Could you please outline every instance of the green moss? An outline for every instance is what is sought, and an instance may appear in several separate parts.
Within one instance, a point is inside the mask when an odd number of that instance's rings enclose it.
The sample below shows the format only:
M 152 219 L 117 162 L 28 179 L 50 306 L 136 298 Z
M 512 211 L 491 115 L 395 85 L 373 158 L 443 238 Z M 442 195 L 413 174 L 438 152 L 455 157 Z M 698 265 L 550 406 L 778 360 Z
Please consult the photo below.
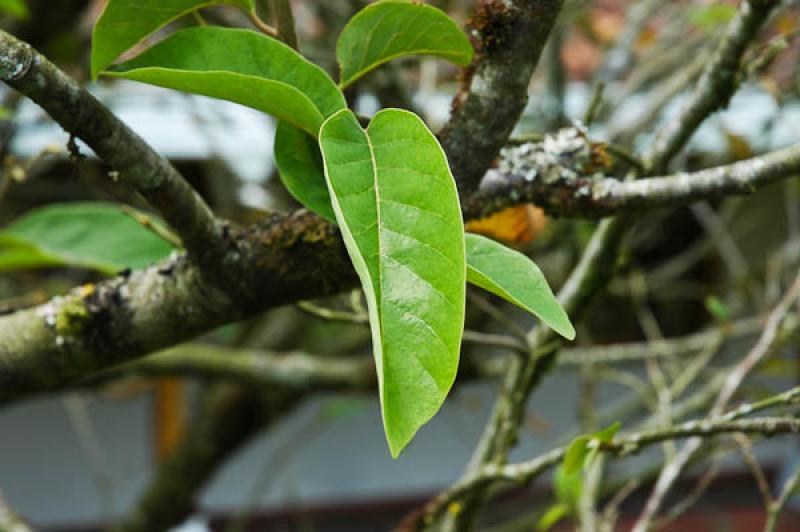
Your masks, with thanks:
M 90 319 L 90 314 L 85 304 L 84 300 L 80 297 L 74 297 L 67 300 L 62 306 L 55 319 L 55 326 L 57 334 L 62 335 L 73 335 L 82 331 Z

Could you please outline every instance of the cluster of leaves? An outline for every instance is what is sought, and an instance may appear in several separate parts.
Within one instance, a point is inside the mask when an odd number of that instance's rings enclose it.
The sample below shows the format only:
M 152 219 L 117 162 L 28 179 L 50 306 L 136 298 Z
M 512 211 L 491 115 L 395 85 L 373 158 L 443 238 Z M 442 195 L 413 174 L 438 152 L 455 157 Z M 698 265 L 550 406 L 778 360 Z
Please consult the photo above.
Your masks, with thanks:
M 116 58 L 177 18 L 209 5 L 228 5 L 256 16 L 253 0 L 110 0 L 93 32 L 92 77 L 102 74 L 227 100 L 262 111 L 278 119 L 274 156 L 285 187 L 306 207 L 338 225 L 367 298 L 385 431 L 392 456 L 397 456 L 423 424 L 438 411 L 454 381 L 457 371 L 465 309 L 465 281 L 471 282 L 531 312 L 563 336 L 572 339 L 575 331 L 536 265 L 525 256 L 479 235 L 465 234 L 457 191 L 444 151 L 418 115 L 399 109 L 385 109 L 374 116 L 365 129 L 347 105 L 342 90 L 379 65 L 401 56 L 429 54 L 466 66 L 472 59 L 472 47 L 460 28 L 444 13 L 428 5 L 399 0 L 384 0 L 364 8 L 349 21 L 339 38 L 336 53 L 341 75 L 338 85 L 325 71 L 279 40 L 254 31 L 202 25 L 175 32 L 128 61 L 112 66 Z

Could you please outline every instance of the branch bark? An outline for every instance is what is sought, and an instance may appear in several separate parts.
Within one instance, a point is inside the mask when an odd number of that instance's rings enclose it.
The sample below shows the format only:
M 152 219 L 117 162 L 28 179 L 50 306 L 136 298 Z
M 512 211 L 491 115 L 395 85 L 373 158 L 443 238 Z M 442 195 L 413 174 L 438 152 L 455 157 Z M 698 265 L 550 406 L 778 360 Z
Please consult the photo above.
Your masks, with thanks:
M 464 90 L 458 93 L 453 101 L 451 119 L 441 133 L 441 140 L 462 195 L 475 188 L 486 171 L 492 164 L 520 117 L 528 99 L 528 85 L 561 8 L 562 0 L 483 0 L 471 21 L 477 52 L 472 66 L 467 73 Z
M 77 83 L 29 45 L 0 30 L 0 80 L 4 81 L 39 105 L 71 135 L 85 141 L 97 155 L 119 173 L 119 178 L 134 187 L 155 207 L 178 234 L 192 257 L 205 267 L 214 265 L 220 270 L 222 261 L 229 258 L 229 250 L 223 237 L 224 230 L 204 201 L 169 162 L 157 153 L 141 138 Z

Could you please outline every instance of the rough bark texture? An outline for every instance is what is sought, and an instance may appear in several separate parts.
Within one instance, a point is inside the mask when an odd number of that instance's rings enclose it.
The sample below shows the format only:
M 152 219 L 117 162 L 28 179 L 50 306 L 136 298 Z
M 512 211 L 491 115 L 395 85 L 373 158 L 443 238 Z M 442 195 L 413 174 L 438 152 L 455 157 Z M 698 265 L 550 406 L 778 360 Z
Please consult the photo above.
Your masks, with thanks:
M 441 140 L 462 195 L 467 191 L 474 189 L 508 138 L 527 103 L 528 84 L 561 8 L 561 0 L 483 0 L 471 22 L 471 31 L 477 51 L 475 60 L 465 79 L 466 88 L 455 97 L 450 121 L 441 133 Z

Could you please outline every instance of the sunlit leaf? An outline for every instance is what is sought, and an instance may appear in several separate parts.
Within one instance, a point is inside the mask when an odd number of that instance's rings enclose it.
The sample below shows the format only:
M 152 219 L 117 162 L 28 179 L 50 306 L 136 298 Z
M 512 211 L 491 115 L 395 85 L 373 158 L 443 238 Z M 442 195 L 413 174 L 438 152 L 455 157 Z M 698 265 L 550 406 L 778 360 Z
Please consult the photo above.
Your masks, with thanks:
M 335 112 L 346 107 L 344 96 L 324 71 L 278 40 L 247 30 L 205 26 L 192 28 L 177 32 L 131 60 L 113 68 L 107 74 L 178 90 L 231 101 L 254 108 L 286 121 L 316 136 L 322 121 Z
M 33 210 L 0 231 L 0 271 L 58 266 L 75 266 L 98 270 L 107 274 L 113 274 L 123 269 L 143 267 L 168 255 L 172 249 L 171 245 L 123 212 L 118 205 L 95 202 L 76 202 L 50 205 Z
M 463 31 L 443 12 L 433 7 L 420 3 L 397 0 L 387 0 L 371 4 L 360 11 L 347 23 L 337 42 L 336 54 L 340 69 L 340 86 L 347 86 L 367 72 L 384 63 L 398 57 L 413 55 L 431 55 L 465 66 L 471 62 L 473 53 L 472 46 Z
M 159 29 L 172 21 L 197 9 L 211 5 L 233 5 L 252 12 L 255 0 L 109 0 L 94 28 L 92 39 L 91 74 L 93 79 L 122 54 Z M 0 0 L 0 2 L 16 2 L 20 0 Z
M 530 312 L 559 334 L 570 340 L 575 337 L 575 331 L 565 311 L 558 302 L 538 266 L 526 256 L 499 243 L 479 235 L 467 233 L 466 240 L 468 275 L 469 282 L 497 295 Z
M 392 455 L 397 456 L 423 424 L 437 412 L 452 386 L 457 371 L 465 305 L 465 265 L 463 227 L 456 188 L 443 151 L 435 138 L 417 116 L 405 111 L 391 109 L 379 112 L 372 120 L 367 130 L 362 129 L 352 111 L 342 111 L 329 118 L 321 128 L 320 139 L 327 181 L 336 217 L 367 299 L 385 431 Z

